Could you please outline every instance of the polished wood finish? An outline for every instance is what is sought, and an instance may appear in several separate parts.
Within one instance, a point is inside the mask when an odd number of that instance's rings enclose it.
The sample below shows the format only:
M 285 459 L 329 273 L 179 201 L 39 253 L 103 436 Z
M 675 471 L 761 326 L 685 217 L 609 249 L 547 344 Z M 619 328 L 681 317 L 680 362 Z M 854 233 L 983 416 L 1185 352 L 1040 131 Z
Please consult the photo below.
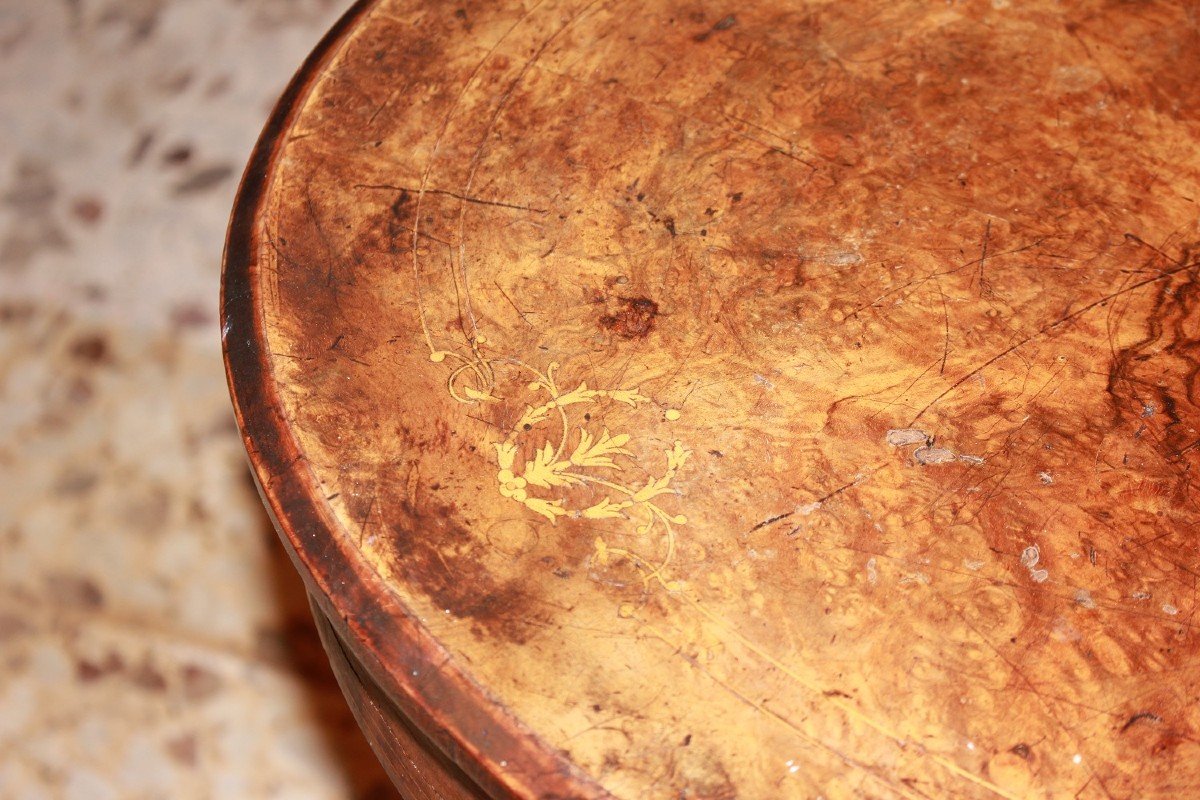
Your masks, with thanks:
M 224 330 L 233 400 L 265 499 L 319 606 L 327 646 L 361 722 L 400 785 L 419 798 L 410 767 L 437 765 L 467 790 L 498 798 L 1162 798 L 1200 795 L 1200 664 L 1195 615 L 1200 556 L 1196 477 L 1200 461 L 1200 12 L 1193 4 L 1158 2 L 740 2 L 552 0 L 459 5 L 421 0 L 359 3 L 301 71 L 273 118 L 248 169 L 231 227 L 224 284 Z
M 412 800 L 478 800 L 487 796 L 451 760 L 420 731 L 414 728 L 375 681 L 339 635 L 335 627 L 314 600 L 312 607 L 314 618 L 322 644 L 329 656 L 334 674 L 355 716 L 380 760 L 403 797 Z

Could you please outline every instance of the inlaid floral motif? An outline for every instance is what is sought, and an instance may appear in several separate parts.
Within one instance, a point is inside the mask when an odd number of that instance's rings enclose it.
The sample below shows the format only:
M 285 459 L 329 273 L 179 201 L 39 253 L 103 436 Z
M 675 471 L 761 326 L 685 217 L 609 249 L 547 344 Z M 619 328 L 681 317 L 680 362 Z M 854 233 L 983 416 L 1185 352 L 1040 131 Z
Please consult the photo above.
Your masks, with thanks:
M 462 403 L 504 402 L 494 395 L 496 365 L 509 364 L 533 375 L 527 389 L 543 402 L 528 404 L 502 441 L 493 443 L 497 468 L 496 476 L 498 493 L 555 523 L 562 516 L 591 520 L 624 519 L 631 521 L 640 540 L 649 542 L 656 533 L 662 536 L 661 558 L 651 558 L 627 548 L 610 547 L 600 535 L 594 540 L 596 564 L 606 565 L 625 558 L 636 567 L 647 584 L 652 580 L 672 590 L 680 588 L 665 572 L 676 555 L 676 527 L 688 523 L 684 514 L 673 514 L 662 507 L 660 497 L 679 493 L 673 482 L 692 454 L 679 440 L 663 451 L 665 467 L 659 475 L 631 482 L 626 476 L 627 468 L 635 463 L 635 454 L 627 448 L 631 434 L 590 426 L 591 416 L 585 413 L 581 425 L 574 415 L 587 406 L 615 403 L 637 408 L 654 402 L 636 389 L 593 389 L 584 381 L 565 391 L 555 375 L 560 365 L 552 362 L 544 372 L 517 360 L 484 358 L 477 340 L 470 358 L 448 351 L 435 351 L 430 359 L 441 363 L 448 356 L 461 360 L 447 381 L 451 397 Z M 566 493 L 568 488 L 595 488 L 587 504 L 570 505 Z M 528 436 L 536 442 L 531 455 L 523 457 L 521 443 Z M 678 411 L 668 411 L 667 419 L 678 419 Z M 557 431 L 546 430 L 557 423 Z

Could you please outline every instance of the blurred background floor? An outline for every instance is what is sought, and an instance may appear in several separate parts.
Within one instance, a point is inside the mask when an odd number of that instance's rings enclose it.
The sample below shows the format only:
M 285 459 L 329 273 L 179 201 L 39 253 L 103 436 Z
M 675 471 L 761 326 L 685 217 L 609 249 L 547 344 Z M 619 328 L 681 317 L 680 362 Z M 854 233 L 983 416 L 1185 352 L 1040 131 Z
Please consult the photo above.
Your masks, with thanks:
M 348 0 L 7 0 L 0 5 L 0 798 L 375 798 L 393 793 L 346 709 L 317 641 L 298 579 L 277 542 L 247 474 L 226 391 L 216 328 L 221 245 L 238 177 L 273 99 Z

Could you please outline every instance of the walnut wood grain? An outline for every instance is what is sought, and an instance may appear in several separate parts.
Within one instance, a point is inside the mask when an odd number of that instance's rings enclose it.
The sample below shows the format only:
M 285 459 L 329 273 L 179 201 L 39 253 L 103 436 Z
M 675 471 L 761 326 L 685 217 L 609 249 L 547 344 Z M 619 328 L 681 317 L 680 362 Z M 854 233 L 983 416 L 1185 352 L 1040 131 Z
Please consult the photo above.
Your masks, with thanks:
M 583 0 L 465 4 L 380 0 L 358 4 L 308 62 L 279 106 L 249 166 L 231 225 L 223 291 L 225 344 L 233 399 L 265 500 L 325 616 L 397 722 L 489 796 L 507 798 L 1160 798 L 1200 795 L 1200 671 L 1195 618 L 1200 549 L 1195 470 L 1200 463 L 1200 25 L 1194 4 L 1078 2 L 607 2 Z

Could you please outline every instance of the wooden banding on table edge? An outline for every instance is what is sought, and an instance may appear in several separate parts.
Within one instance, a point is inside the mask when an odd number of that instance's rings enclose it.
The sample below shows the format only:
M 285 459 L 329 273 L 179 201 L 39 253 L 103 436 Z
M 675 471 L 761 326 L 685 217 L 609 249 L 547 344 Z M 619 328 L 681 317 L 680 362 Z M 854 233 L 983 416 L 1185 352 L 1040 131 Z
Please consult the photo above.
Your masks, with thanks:
M 256 300 L 257 237 L 256 223 L 280 144 L 309 91 L 352 28 L 376 2 L 357 0 L 316 46 L 278 100 L 256 144 L 242 178 L 229 223 L 223 259 L 220 323 L 227 379 L 237 420 L 258 490 L 288 554 L 306 584 L 318 632 L 339 683 L 364 734 L 396 785 L 413 796 L 456 800 L 472 798 L 603 797 L 609 796 L 487 699 L 481 689 L 452 668 L 439 667 L 445 656 L 424 630 L 388 601 L 386 587 L 344 551 L 331 553 L 327 521 L 304 488 L 312 482 L 281 412 L 273 387 Z M 476 749 L 480 734 L 502 758 L 488 757 Z

